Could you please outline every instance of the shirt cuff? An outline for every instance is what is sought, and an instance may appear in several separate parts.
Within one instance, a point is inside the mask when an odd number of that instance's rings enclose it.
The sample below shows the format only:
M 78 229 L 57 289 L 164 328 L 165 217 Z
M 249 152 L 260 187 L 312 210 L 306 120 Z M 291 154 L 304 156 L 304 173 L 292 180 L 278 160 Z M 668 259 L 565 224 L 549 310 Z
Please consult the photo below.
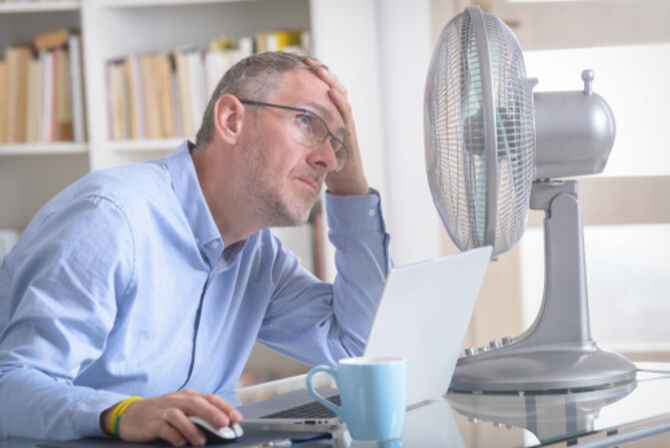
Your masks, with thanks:
M 329 228 L 337 232 L 377 232 L 385 230 L 381 211 L 381 203 L 378 191 L 371 188 L 367 195 L 358 195 L 346 196 L 334 195 L 326 192 L 326 208 Z
M 85 437 L 106 436 L 100 425 L 100 414 L 114 405 L 129 397 L 128 395 L 99 390 L 93 394 L 85 398 L 78 401 L 73 412 L 73 416 L 74 432 L 81 437 Z

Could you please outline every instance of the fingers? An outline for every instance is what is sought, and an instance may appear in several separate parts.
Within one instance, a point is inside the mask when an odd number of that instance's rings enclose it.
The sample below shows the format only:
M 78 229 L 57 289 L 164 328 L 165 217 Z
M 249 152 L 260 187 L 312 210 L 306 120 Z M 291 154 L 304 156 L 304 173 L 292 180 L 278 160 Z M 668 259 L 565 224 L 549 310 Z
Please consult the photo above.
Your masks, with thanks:
M 222 427 L 243 420 L 240 412 L 216 394 L 204 394 L 191 390 L 184 390 L 177 392 L 134 402 L 130 405 L 122 416 L 120 427 L 120 435 L 125 441 L 146 442 L 159 438 L 163 439 L 176 446 L 190 445 L 203 445 L 207 442 L 205 436 L 188 417 L 197 416 L 216 427 Z
M 211 404 L 228 415 L 230 421 L 234 423 L 238 423 L 242 421 L 243 417 L 241 413 L 232 405 L 228 403 L 224 400 L 219 395 L 213 394 L 204 394 L 203 397 Z
M 187 444 L 187 440 L 181 435 L 182 434 L 166 422 L 160 425 L 158 432 L 158 437 L 167 441 L 174 446 L 184 446 Z
M 187 415 L 196 416 L 202 418 L 217 427 L 222 427 L 230 424 L 231 418 L 226 410 L 220 409 L 206 398 L 207 394 L 202 394 L 198 395 L 184 397 L 177 406 Z M 227 406 L 234 409 L 231 405 Z
M 347 97 L 347 92 L 345 88 L 339 81 L 335 74 L 330 71 L 323 65 L 319 62 L 310 58 L 306 58 L 305 62 L 312 67 L 315 71 L 317 75 L 321 79 L 333 89 L 337 90 L 345 97 Z
M 345 124 L 351 131 L 353 131 L 354 125 L 353 115 L 351 106 L 346 96 L 345 96 L 340 92 L 332 88 L 328 93 L 331 100 L 338 110 L 338 111 L 342 117 Z
M 165 439 L 174 444 L 173 439 L 178 442 L 182 439 L 185 443 L 187 441 L 192 445 L 203 445 L 206 443 L 206 439 L 194 423 L 189 420 L 182 410 L 173 407 L 165 410 L 163 414 L 163 420 L 170 425 L 161 425 L 164 426 L 168 426 L 168 428 L 162 429 L 165 436 L 161 435 L 160 437 Z
M 340 93 L 346 98 L 347 94 L 346 88 L 341 84 L 336 75 L 331 72 L 323 67 L 318 67 L 316 70 L 317 75 L 327 84 L 328 84 L 330 88 L 335 90 Z

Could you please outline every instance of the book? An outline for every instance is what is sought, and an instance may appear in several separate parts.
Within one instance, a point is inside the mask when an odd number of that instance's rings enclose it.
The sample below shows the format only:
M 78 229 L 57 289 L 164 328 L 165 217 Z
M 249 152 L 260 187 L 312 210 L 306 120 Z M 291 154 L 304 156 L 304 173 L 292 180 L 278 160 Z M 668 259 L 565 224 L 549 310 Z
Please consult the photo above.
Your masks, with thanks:
M 128 109 L 129 113 L 128 120 L 130 124 L 130 134 L 127 138 L 138 139 L 145 138 L 144 119 L 143 94 L 143 89 L 140 69 L 138 55 L 130 55 L 125 60 L 125 72 L 128 96 Z
M 67 46 L 70 32 L 66 29 L 59 29 L 56 30 L 40 34 L 34 37 L 32 43 L 36 51 L 59 48 Z
M 226 36 L 220 36 L 210 42 L 209 50 L 205 54 L 205 78 L 207 97 L 208 101 L 216 87 L 228 69 L 238 62 L 242 59 L 253 54 L 253 39 L 250 37 L 245 37 L 239 38 L 236 42 L 232 39 Z
M 5 142 L 6 120 L 7 94 L 7 65 L 5 61 L 0 61 L 0 143 Z
M 237 59 L 235 63 L 242 59 L 252 55 L 254 51 L 253 44 L 253 38 L 249 37 L 243 37 L 238 40 L 238 54 Z
M 69 55 L 67 51 L 59 48 L 53 51 L 55 62 L 55 96 L 55 106 L 54 127 L 52 130 L 52 141 L 72 141 L 72 127 L 71 106 L 70 83 L 70 70 Z
M 207 97 L 210 98 L 219 82 L 234 60 L 237 56 L 237 50 L 226 50 L 216 51 L 210 50 L 205 53 L 205 78 Z M 230 54 L 234 52 L 234 56 Z
M 71 104 L 72 126 L 73 140 L 76 142 L 84 142 L 86 138 L 84 99 L 82 76 L 81 43 L 79 35 L 74 34 L 70 34 L 68 41 L 68 47 L 70 66 L 70 84 Z
M 312 208 L 308 222 L 310 224 L 312 237 L 313 251 L 312 255 L 313 259 L 313 272 L 317 278 L 323 281 L 326 281 L 325 255 L 325 244 L 324 233 L 322 228 L 323 224 L 323 209 L 321 199 L 319 199 Z
M 174 56 L 176 68 L 176 76 L 178 95 L 178 101 L 180 113 L 180 122 L 182 135 L 189 137 L 195 136 L 195 126 L 193 120 L 193 112 L 192 108 L 193 104 L 189 71 L 188 53 L 198 51 L 192 47 L 182 47 L 174 50 Z
M 110 89 L 109 93 L 111 100 L 111 134 L 113 139 L 118 140 L 128 139 L 131 135 L 130 124 L 130 108 L 128 94 L 128 89 L 125 64 L 125 59 L 116 59 L 108 62 L 108 66 L 110 85 Z
M 256 52 L 259 53 L 267 51 L 285 51 L 303 54 L 308 54 L 302 42 L 303 38 L 308 39 L 308 35 L 305 34 L 305 31 L 299 30 L 277 30 L 279 31 L 265 32 L 260 32 L 255 35 Z
M 164 138 L 174 137 L 178 135 L 175 124 L 179 120 L 175 120 L 176 108 L 175 102 L 176 98 L 173 91 L 173 79 L 174 75 L 172 59 L 168 53 L 163 52 L 153 55 L 153 68 L 155 75 L 154 79 L 155 85 L 155 92 L 157 96 L 157 100 L 159 132 L 159 137 Z
M 181 103 L 179 95 L 178 76 L 175 67 L 171 72 L 170 77 L 171 95 L 174 100 L 173 119 L 175 131 L 175 136 L 184 136 L 181 117 L 182 117 L 182 112 Z M 173 66 L 176 67 L 176 61 L 173 57 L 172 61 L 174 62 Z
M 255 34 L 254 39 L 254 52 L 257 53 L 262 53 L 268 51 L 267 46 L 267 34 L 269 33 L 263 32 L 259 32 Z
M 278 50 L 283 50 L 287 47 L 300 47 L 301 43 L 302 30 L 281 30 L 273 33 L 274 37 L 276 40 Z
M 38 56 L 40 62 L 41 80 L 41 88 L 39 142 L 51 142 L 52 140 L 54 117 L 55 116 L 54 109 L 54 82 L 55 78 L 54 73 L 54 57 L 52 52 L 47 50 L 41 50 Z
M 312 45 L 311 34 L 308 30 L 304 30 L 301 32 L 300 45 L 302 49 L 302 50 L 305 55 L 311 55 L 312 53 Z
M 209 46 L 209 51 L 215 51 L 220 52 L 225 50 L 229 50 L 235 48 L 234 40 L 230 37 L 225 35 L 221 35 L 211 40 Z
M 26 136 L 26 121 L 27 87 L 28 64 L 31 53 L 30 48 L 26 46 L 6 47 L 7 79 L 7 88 L 6 129 L 5 131 L 6 141 L 13 143 L 25 142 Z
M 139 59 L 143 96 L 145 135 L 146 138 L 160 138 L 160 125 L 159 120 L 160 116 L 160 112 L 158 104 L 158 95 L 156 79 L 156 74 L 154 68 L 154 55 L 140 55 Z
M 185 136 L 190 138 L 194 137 L 201 124 L 203 116 L 207 103 L 207 95 L 205 83 L 205 77 L 202 52 L 198 50 L 186 53 L 188 65 L 188 74 L 190 86 L 191 111 L 192 115 L 191 122 L 193 127 L 191 132 L 187 133 Z
M 36 58 L 31 58 L 28 65 L 27 94 L 26 121 L 26 142 L 34 143 L 40 141 L 41 109 L 41 93 L 42 89 L 41 80 L 41 69 L 40 60 Z

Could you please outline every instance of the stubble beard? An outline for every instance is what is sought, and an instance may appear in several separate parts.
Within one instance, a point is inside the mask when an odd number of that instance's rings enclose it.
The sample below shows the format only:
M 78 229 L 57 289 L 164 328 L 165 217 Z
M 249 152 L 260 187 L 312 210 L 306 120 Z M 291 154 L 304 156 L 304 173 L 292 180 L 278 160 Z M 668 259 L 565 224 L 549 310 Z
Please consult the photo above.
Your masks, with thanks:
M 319 192 L 309 193 L 306 189 L 298 188 L 292 184 L 300 182 L 292 178 L 284 179 L 273 183 L 271 179 L 278 179 L 266 162 L 266 155 L 255 138 L 246 148 L 248 181 L 247 192 L 245 200 L 258 220 L 263 223 L 263 227 L 284 227 L 297 226 L 303 224 L 308 220 L 311 209 L 319 196 Z M 321 186 L 321 180 L 317 184 Z

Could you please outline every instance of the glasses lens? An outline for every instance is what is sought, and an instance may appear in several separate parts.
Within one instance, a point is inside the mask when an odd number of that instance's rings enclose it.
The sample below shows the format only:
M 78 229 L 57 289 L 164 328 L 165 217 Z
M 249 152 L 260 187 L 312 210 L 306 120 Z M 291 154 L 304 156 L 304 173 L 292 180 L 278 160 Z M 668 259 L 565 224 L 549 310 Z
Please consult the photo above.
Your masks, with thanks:
M 341 140 L 334 138 L 325 125 L 320 119 L 309 113 L 297 115 L 298 124 L 303 137 L 310 143 L 322 143 L 326 138 L 330 137 L 329 139 L 334 152 L 337 163 L 336 171 L 340 171 L 344 166 L 348 159 L 348 152 Z
M 333 138 L 330 139 L 330 140 L 335 156 L 337 163 L 336 171 L 340 171 L 346 163 L 348 159 L 348 152 L 346 148 L 342 142 Z
M 317 118 L 309 114 L 299 114 L 297 118 L 300 129 L 307 140 L 311 142 L 316 142 L 323 141 L 324 138 L 328 133 L 322 122 Z

